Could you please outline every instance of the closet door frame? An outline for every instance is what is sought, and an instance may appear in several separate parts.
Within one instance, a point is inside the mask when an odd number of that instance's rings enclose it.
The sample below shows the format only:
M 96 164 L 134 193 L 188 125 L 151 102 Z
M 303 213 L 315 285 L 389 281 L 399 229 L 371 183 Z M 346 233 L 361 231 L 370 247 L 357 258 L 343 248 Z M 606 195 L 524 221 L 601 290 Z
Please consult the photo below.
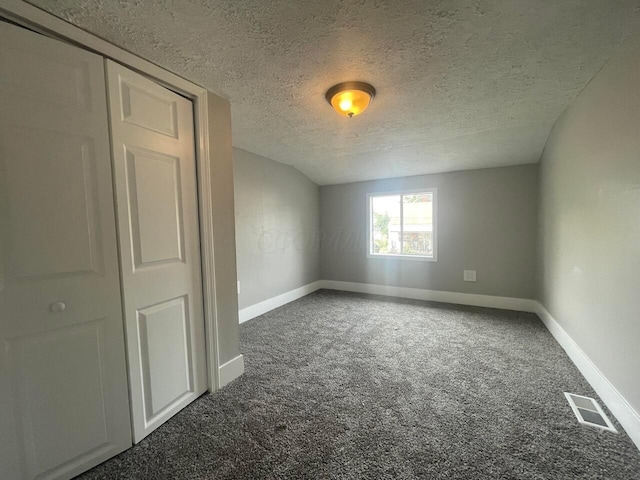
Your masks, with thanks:
M 208 390 L 213 393 L 229 382 L 220 376 L 220 363 L 219 358 L 215 275 L 214 264 L 213 219 L 213 210 L 210 157 L 209 110 L 213 106 L 209 104 L 207 90 L 187 80 L 89 33 L 21 0 L 3 0 L 0 10 L 0 19 L 4 19 L 50 37 L 67 41 L 124 65 L 163 86 L 192 100 L 194 109 L 195 142 L 202 277 L 207 362 Z

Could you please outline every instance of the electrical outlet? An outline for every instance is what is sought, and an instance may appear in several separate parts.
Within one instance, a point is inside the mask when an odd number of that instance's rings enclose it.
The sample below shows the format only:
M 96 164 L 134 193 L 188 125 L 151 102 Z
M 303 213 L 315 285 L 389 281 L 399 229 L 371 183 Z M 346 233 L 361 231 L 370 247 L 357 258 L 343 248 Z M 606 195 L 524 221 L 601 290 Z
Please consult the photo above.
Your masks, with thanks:
M 241 291 L 240 286 L 240 281 L 237 281 L 237 293 L 239 296 Z
M 476 271 L 474 270 L 464 270 L 463 277 L 464 281 L 471 282 L 476 282 Z

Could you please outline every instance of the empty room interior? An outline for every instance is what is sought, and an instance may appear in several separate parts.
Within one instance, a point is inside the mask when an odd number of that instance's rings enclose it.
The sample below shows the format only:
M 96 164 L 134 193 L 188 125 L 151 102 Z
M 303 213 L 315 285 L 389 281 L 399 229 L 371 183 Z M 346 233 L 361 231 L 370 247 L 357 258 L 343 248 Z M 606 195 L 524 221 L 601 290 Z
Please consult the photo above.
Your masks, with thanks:
M 309 0 L 0 0 L 0 479 L 423 479 L 640 480 L 640 3 L 636 0 L 459 1 Z

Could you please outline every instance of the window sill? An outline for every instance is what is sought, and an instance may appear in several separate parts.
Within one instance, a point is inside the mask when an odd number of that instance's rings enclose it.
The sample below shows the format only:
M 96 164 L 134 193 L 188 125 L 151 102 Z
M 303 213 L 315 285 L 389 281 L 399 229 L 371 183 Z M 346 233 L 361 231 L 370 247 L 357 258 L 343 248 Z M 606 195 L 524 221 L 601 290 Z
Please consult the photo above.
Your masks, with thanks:
M 437 262 L 437 258 L 435 255 L 430 257 L 424 256 L 401 255 L 383 254 L 372 254 L 368 253 L 367 256 L 368 259 L 391 260 L 408 260 L 412 261 L 433 262 Z

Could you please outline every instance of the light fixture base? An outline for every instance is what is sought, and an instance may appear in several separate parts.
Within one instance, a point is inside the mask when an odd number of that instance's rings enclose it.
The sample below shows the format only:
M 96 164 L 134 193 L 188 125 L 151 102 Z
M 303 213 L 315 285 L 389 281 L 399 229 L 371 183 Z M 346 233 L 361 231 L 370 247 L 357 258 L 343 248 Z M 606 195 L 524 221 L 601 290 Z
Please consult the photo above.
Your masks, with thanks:
M 371 98 L 372 101 L 376 94 L 376 89 L 371 85 L 365 82 L 357 81 L 349 81 L 347 82 L 343 82 L 333 86 L 326 93 L 325 97 L 329 104 L 331 104 L 331 99 L 338 93 L 349 90 L 357 90 L 362 91 L 368 94 Z
M 340 114 L 351 118 L 361 113 L 366 109 L 376 95 L 376 91 L 374 87 L 366 82 L 356 81 L 349 81 L 340 83 L 330 88 L 326 93 L 325 97 L 328 103 Z

